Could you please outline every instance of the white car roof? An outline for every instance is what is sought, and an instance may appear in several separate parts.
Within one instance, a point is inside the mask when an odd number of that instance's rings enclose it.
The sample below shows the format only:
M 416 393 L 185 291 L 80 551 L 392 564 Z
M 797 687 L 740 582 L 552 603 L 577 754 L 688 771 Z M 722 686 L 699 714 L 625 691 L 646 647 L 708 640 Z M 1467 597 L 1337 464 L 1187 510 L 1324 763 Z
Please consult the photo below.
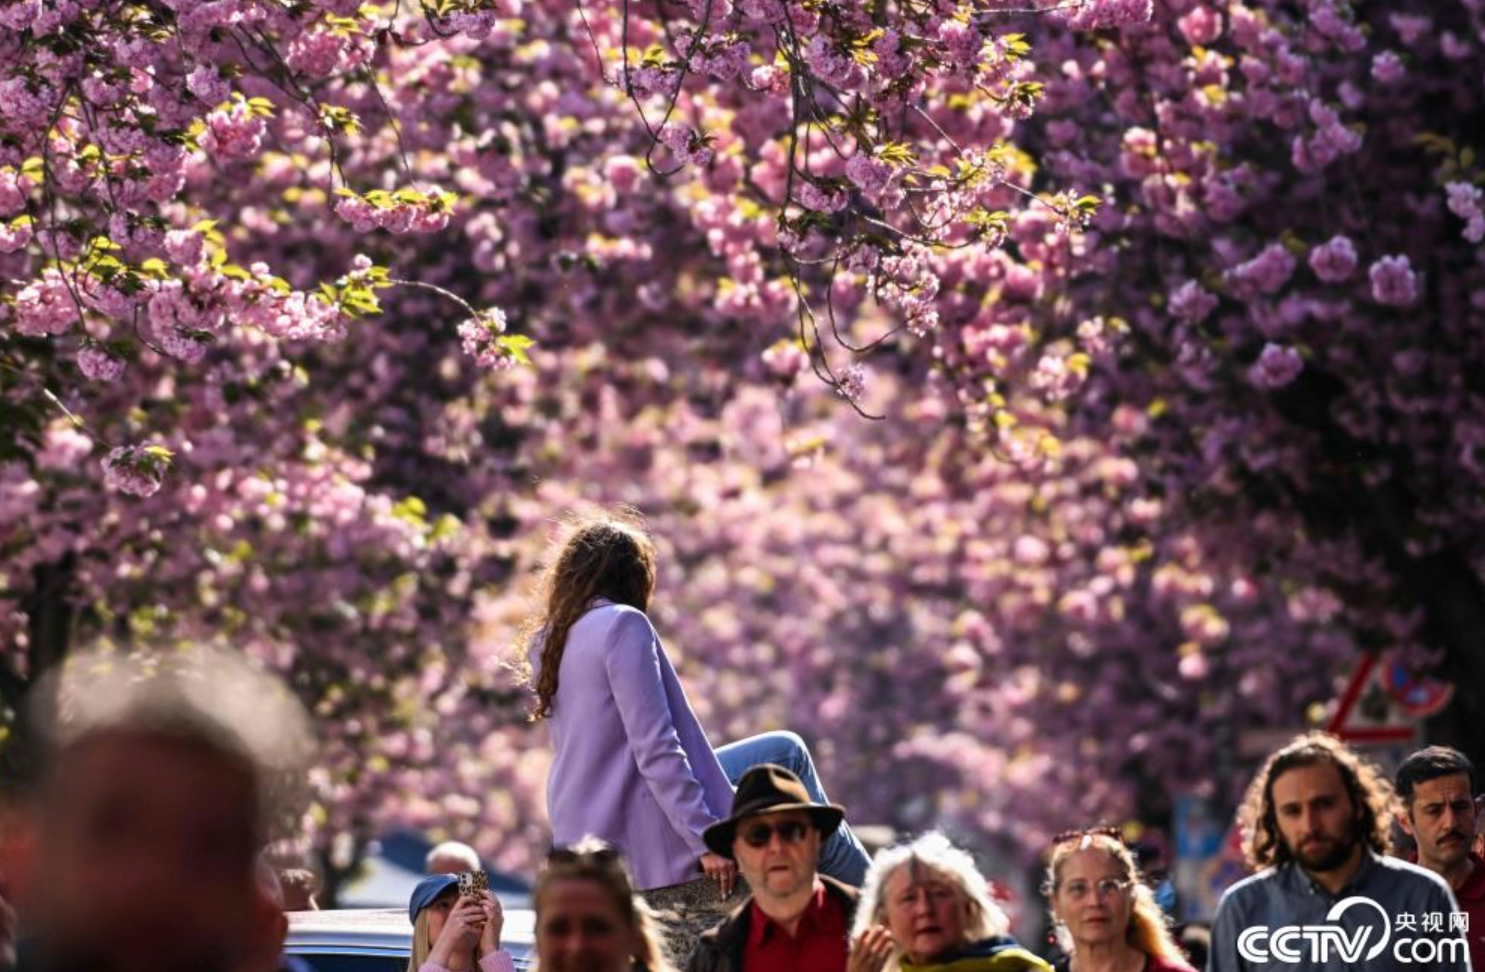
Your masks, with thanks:
M 286 951 L 297 954 L 340 951 L 408 955 L 413 928 L 403 909 L 339 909 L 335 910 L 292 912 L 288 914 L 289 928 Z M 502 939 L 516 957 L 528 956 L 534 948 L 534 912 L 524 909 L 506 910 Z

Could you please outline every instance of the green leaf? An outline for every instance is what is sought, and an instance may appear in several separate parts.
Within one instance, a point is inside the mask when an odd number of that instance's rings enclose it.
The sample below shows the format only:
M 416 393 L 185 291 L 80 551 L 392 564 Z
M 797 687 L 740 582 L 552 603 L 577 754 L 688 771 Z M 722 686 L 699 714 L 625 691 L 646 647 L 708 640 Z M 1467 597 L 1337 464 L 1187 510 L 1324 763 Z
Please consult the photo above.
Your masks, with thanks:
M 916 158 L 911 146 L 907 143 L 895 142 L 888 142 L 879 147 L 876 154 L 882 160 L 898 167 L 913 165 Z
M 436 520 L 430 532 L 430 539 L 436 542 L 456 536 L 462 528 L 462 523 L 458 518 L 450 514 L 445 513 Z
M 496 339 L 495 344 L 519 363 L 528 365 L 532 363 L 527 350 L 535 345 L 534 340 L 524 335 L 512 334 L 506 334 Z
M 1431 153 L 1454 155 L 1457 151 L 1454 142 L 1446 137 L 1437 133 L 1425 132 L 1414 137 L 1414 142 L 1418 144 Z
M 989 212 L 982 208 L 977 208 L 966 215 L 966 221 L 970 226 L 999 233 L 1004 233 L 1008 231 L 1010 218 L 1009 212 L 999 211 Z
M 393 507 L 393 515 L 400 519 L 420 525 L 424 524 L 427 512 L 426 504 L 419 498 L 415 496 L 408 496 Z
M 321 107 L 320 114 L 322 123 L 330 130 L 344 132 L 348 134 L 356 134 L 361 131 L 362 126 L 359 117 L 349 109 L 341 106 L 327 105 Z
M 1025 41 L 1025 34 L 1013 33 L 1000 38 L 1000 42 L 1008 59 L 1013 60 L 1019 60 L 1031 52 L 1031 45 Z

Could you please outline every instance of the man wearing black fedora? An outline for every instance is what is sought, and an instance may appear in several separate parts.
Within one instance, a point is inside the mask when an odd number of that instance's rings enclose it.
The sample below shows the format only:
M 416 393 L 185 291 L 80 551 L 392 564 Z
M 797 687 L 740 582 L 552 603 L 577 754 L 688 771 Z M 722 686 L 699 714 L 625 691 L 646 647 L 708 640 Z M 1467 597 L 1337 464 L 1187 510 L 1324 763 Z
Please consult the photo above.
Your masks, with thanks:
M 689 972 L 847 972 L 848 933 L 857 901 L 857 890 L 816 872 L 821 845 L 843 823 L 843 807 L 812 803 L 801 779 L 782 767 L 766 764 L 750 769 L 739 781 L 730 816 L 707 829 L 702 836 L 711 852 L 735 860 L 753 892 L 716 927 L 702 934 L 687 966 Z

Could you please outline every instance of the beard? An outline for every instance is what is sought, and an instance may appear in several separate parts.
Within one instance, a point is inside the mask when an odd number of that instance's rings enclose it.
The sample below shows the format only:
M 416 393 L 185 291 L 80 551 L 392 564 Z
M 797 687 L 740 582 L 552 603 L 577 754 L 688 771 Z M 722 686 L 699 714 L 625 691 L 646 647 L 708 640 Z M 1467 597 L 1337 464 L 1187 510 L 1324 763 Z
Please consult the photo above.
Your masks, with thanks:
M 1324 873 L 1336 870 L 1349 858 L 1356 844 L 1354 829 L 1348 829 L 1346 833 L 1331 841 L 1306 847 L 1302 845 L 1295 853 L 1295 857 L 1308 872 Z

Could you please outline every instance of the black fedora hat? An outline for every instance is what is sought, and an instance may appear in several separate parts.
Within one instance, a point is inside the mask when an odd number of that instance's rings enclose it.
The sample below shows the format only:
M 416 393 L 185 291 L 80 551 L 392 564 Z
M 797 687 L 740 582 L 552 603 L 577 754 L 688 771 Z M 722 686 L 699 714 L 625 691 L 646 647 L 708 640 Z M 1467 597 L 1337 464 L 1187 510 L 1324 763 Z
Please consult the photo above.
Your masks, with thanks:
M 794 810 L 805 811 L 825 838 L 837 831 L 845 815 L 845 809 L 837 805 L 814 804 L 800 779 L 786 768 L 772 764 L 762 764 L 748 770 L 739 782 L 730 816 L 706 829 L 702 839 L 712 852 L 727 858 L 734 858 L 733 844 L 738 824 L 744 819 L 754 815 Z

